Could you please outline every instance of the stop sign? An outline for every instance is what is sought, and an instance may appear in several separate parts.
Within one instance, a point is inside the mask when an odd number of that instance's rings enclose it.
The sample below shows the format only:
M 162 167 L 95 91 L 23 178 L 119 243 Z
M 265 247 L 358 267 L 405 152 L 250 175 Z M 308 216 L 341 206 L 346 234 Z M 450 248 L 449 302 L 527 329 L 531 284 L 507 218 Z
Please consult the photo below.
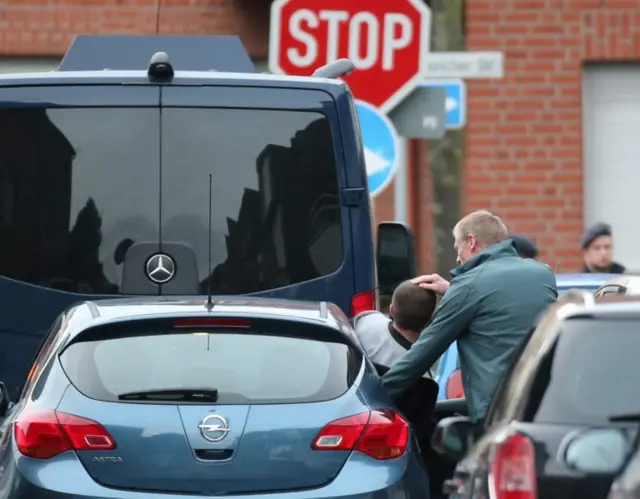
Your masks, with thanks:
M 347 57 L 354 63 L 356 70 L 345 78 L 356 97 L 386 112 L 398 104 L 426 77 L 428 52 L 430 44 L 431 12 L 423 0 L 276 0 L 272 3 L 271 16 L 269 58 L 269 68 L 272 73 L 307 76 L 319 67 L 340 58 Z

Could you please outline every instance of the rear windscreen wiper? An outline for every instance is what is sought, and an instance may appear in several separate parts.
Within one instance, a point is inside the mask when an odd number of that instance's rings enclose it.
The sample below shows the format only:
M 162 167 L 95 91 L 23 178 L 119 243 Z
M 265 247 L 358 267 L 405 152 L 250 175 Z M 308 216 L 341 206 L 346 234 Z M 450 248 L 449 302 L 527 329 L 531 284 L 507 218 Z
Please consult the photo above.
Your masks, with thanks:
M 218 399 L 218 389 L 195 388 L 185 389 L 158 389 L 145 391 L 131 392 L 125 393 L 118 395 L 118 400 L 136 400 L 159 401 L 187 401 L 194 402 L 198 401 L 209 402 L 216 402 Z
M 610 422 L 640 422 L 640 412 L 636 413 L 619 414 L 611 416 L 608 418 Z

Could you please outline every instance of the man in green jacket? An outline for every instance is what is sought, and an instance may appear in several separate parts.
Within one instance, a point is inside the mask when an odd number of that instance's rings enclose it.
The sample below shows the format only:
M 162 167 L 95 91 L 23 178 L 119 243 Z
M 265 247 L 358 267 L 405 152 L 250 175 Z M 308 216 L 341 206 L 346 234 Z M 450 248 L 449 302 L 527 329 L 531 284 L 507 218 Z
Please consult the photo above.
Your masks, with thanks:
M 460 220 L 452 232 L 460 266 L 451 272 L 452 278 L 450 283 L 438 275 L 423 276 L 415 279 L 415 283 L 444 295 L 429 326 L 423 330 L 418 340 L 411 348 L 382 378 L 383 385 L 394 398 L 410 388 L 434 363 L 453 342 L 457 340 L 463 384 L 470 418 L 479 423 L 484 417 L 497 387 L 515 353 L 539 315 L 557 299 L 556 277 L 549 267 L 534 260 L 520 258 L 504 224 L 500 219 L 487 211 L 476 211 Z

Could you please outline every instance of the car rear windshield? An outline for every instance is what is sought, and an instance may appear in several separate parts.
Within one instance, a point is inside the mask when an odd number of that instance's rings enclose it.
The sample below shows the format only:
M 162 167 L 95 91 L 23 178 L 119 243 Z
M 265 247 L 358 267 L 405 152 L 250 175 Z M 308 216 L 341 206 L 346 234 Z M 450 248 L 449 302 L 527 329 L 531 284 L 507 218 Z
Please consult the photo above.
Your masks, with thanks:
M 609 416 L 640 412 L 640 402 L 638 384 L 640 377 L 640 363 L 637 356 L 640 351 L 640 322 L 636 320 L 598 320 L 576 319 L 565 322 L 557 342 L 541 364 L 534 382 L 530 406 L 525 419 L 545 423 L 568 423 L 586 425 L 607 423 Z
M 217 404 L 248 404 L 316 402 L 337 398 L 348 390 L 360 366 L 361 356 L 348 345 L 302 338 L 247 332 L 240 333 L 217 332 L 158 333 L 74 343 L 64 350 L 60 358 L 63 368 L 72 384 L 87 397 L 107 401 L 117 401 L 120 394 L 157 390 L 206 389 L 218 391 Z
M 0 132 L 3 138 L 0 160 L 0 275 L 29 284 L 85 294 L 147 294 L 128 287 L 122 276 L 128 249 L 137 243 L 167 241 L 185 244 L 196 265 L 197 280 L 191 290 L 179 294 L 206 294 L 211 266 L 211 287 L 214 294 L 246 294 L 304 282 L 333 273 L 344 261 L 338 176 L 331 122 L 320 112 L 268 109 L 167 108 L 161 114 L 159 108 L 30 108 L 0 109 Z M 213 176 L 211 200 L 209 194 L 209 173 Z M 210 240 L 208 236 L 209 210 L 212 214 Z

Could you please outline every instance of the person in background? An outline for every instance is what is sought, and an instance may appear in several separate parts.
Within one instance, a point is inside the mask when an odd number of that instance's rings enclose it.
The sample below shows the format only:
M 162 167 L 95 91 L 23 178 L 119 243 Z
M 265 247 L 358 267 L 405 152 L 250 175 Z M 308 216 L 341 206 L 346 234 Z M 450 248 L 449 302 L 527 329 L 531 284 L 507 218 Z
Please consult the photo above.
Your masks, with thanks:
M 610 225 L 605 223 L 597 223 L 585 229 L 582 239 L 583 260 L 584 264 L 582 271 L 584 273 L 604 273 L 621 274 L 625 272 L 625 266 L 613 261 L 613 245 L 612 230 Z
M 534 242 L 526 235 L 514 234 L 509 234 L 509 239 L 513 240 L 518 255 L 524 258 L 536 259 L 539 253 L 538 249 Z
M 451 272 L 451 283 L 436 274 L 415 278 L 414 283 L 443 295 L 432 321 L 409 351 L 382 376 L 382 383 L 394 400 L 410 389 L 412 384 L 457 340 L 464 390 L 471 420 L 481 424 L 497 386 L 513 358 L 538 316 L 557 299 L 557 287 L 554 273 L 548 266 L 531 259 L 520 258 L 502 220 L 489 212 L 484 210 L 474 212 L 460 220 L 453 229 L 454 245 L 460 266 Z
M 364 312 L 354 317 L 354 329 L 359 342 L 372 362 L 381 366 L 389 368 L 408 351 L 419 337 L 421 332 L 429 324 L 436 305 L 436 295 L 434 291 L 424 289 L 406 280 L 395 288 L 389 310 L 390 319 L 381 312 L 373 311 Z

